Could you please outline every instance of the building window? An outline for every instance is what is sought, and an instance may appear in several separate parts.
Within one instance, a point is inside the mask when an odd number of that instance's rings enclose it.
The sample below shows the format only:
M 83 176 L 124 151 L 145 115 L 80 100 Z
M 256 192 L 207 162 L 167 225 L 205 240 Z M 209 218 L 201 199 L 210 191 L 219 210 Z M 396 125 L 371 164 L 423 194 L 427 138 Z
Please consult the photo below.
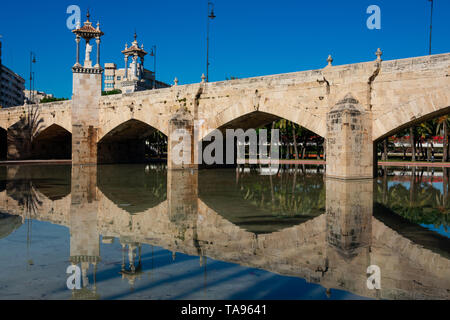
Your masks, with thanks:
M 121 80 L 121 76 L 117 76 L 117 80 L 120 81 Z

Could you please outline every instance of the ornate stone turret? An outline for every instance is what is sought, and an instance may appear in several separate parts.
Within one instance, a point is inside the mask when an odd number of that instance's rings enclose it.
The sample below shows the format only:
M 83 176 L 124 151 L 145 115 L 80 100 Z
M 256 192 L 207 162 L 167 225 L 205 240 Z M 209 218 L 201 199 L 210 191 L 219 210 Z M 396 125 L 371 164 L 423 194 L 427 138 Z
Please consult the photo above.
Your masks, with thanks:
M 98 102 L 101 96 L 102 84 L 102 76 L 103 70 L 100 65 L 100 37 L 104 35 L 100 28 L 99 22 L 95 29 L 89 19 L 90 17 L 89 10 L 87 13 L 87 20 L 82 27 L 79 27 L 72 31 L 76 35 L 77 51 L 76 64 L 72 67 L 73 75 L 72 119 L 72 162 L 74 165 L 83 164 L 93 164 L 97 162 L 97 134 L 99 123 Z M 79 43 L 82 37 L 86 42 L 86 47 L 84 65 L 79 64 L 79 52 L 80 48 Z M 92 62 L 90 58 L 92 47 L 89 43 L 91 39 L 95 39 L 97 44 L 97 53 L 96 64 L 92 68 Z
M 125 56 L 125 73 L 124 77 L 129 80 L 139 80 L 142 78 L 144 71 L 144 58 L 147 53 L 144 49 L 144 45 L 142 43 L 140 47 L 137 41 L 137 35 L 135 31 L 134 36 L 134 40 L 129 48 L 127 44 L 125 44 L 125 48 L 122 52 Z M 128 73 L 128 61 L 129 57 L 132 57 L 132 63 L 131 67 L 132 73 L 130 76 Z M 138 58 L 140 58 L 140 63 L 138 66 Z
M 73 68 L 73 72 L 86 72 L 85 68 L 92 68 L 92 62 L 90 58 L 90 54 L 92 51 L 92 47 L 90 44 L 90 40 L 95 38 L 97 45 L 97 54 L 96 63 L 94 67 L 96 69 L 101 69 L 100 62 L 100 37 L 105 34 L 100 30 L 100 25 L 98 21 L 97 25 L 97 29 L 93 27 L 89 19 L 91 14 L 87 10 L 87 19 L 82 27 L 78 27 L 72 31 L 76 36 L 76 40 L 75 38 L 77 44 L 76 49 L 76 62 Z M 79 61 L 80 41 L 82 37 L 86 41 L 86 45 L 84 65 L 82 66 Z

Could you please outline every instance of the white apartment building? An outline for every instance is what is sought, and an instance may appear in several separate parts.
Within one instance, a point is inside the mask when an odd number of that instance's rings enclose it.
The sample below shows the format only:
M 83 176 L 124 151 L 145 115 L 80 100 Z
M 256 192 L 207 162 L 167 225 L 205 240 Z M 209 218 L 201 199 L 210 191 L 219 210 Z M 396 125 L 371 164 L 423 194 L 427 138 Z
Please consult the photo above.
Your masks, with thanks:
M 20 76 L 2 64 L 2 58 L 1 60 L 2 52 L 2 43 L 0 40 L 0 107 L 3 108 L 22 105 L 24 104 L 24 95 L 23 91 L 25 87 L 25 80 Z

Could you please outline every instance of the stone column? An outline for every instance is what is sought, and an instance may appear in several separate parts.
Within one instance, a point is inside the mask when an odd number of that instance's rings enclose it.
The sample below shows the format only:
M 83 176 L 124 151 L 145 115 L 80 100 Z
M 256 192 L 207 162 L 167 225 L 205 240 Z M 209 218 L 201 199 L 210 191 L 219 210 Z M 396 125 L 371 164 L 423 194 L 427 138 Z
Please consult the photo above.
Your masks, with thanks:
M 138 77 L 138 73 L 137 64 L 138 56 L 136 55 L 132 57 L 133 61 L 133 64 L 134 68 L 133 66 L 134 75 L 133 75 L 136 80 Z
M 348 94 L 345 98 L 337 103 L 330 111 L 327 115 L 326 172 L 327 176 L 343 179 L 361 179 L 374 177 L 374 165 L 372 133 L 372 117 L 371 112 L 365 110 L 354 97 Z
M 95 68 L 100 68 L 100 41 L 101 43 L 100 37 L 97 37 L 96 40 L 97 48 L 97 52 L 96 63 Z
M 94 68 L 73 68 L 73 86 L 72 109 L 72 165 L 87 164 L 97 164 L 97 136 L 99 125 L 99 100 L 101 96 L 102 73 L 102 69 Z
M 196 147 L 194 135 L 194 119 L 191 113 L 186 108 L 181 107 L 169 121 L 168 144 L 168 170 L 181 169 L 197 169 L 198 167 L 194 160 L 194 145 Z
M 124 79 L 127 79 L 128 75 L 128 57 L 126 54 L 124 59 L 125 63 L 125 70 Z
M 80 36 L 77 35 L 75 40 L 76 42 L 76 62 L 75 66 L 80 66 L 79 60 L 80 52 Z

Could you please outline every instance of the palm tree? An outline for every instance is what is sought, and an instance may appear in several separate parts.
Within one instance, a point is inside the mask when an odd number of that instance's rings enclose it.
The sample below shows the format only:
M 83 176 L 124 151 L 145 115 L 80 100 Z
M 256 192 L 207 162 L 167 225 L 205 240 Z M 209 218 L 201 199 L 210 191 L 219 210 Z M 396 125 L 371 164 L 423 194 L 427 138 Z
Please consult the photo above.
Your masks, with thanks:
M 433 125 L 432 121 L 425 121 L 427 122 L 423 122 L 418 126 L 416 127 L 418 136 L 419 136 L 418 143 L 422 155 L 422 159 L 425 160 L 426 156 L 425 151 L 423 147 L 423 141 L 428 142 L 430 142 L 431 135 L 433 131 Z
M 383 141 L 383 151 L 382 160 L 384 161 L 388 160 L 388 138 L 385 138 Z
M 412 154 L 411 161 L 413 161 L 413 163 L 416 159 L 415 156 L 415 134 L 414 129 L 415 129 L 412 125 L 409 130 L 410 139 L 411 153 Z
M 296 160 L 298 160 L 298 152 L 296 136 L 297 135 L 296 124 L 292 122 L 291 121 L 292 127 L 292 131 L 294 147 L 295 159 Z

